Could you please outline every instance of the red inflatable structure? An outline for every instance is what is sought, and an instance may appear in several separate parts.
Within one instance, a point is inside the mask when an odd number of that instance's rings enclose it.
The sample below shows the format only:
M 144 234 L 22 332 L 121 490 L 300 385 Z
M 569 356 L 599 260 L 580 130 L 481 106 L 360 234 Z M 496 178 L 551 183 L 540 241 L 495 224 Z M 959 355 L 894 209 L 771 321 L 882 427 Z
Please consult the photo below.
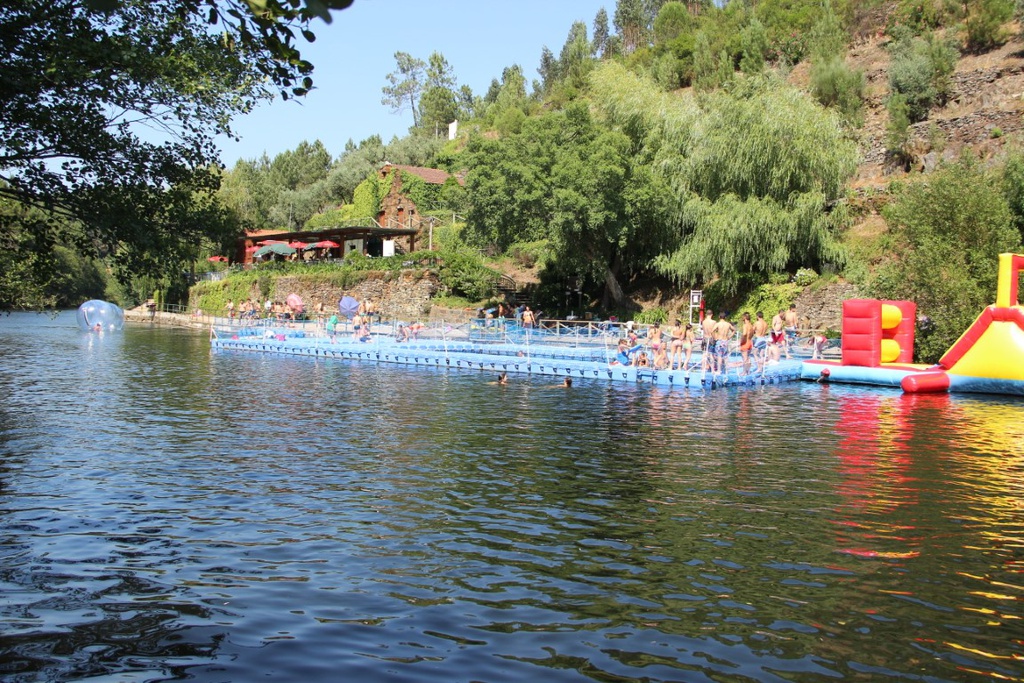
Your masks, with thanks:
M 909 301 L 884 301 L 872 299 L 852 299 L 843 302 L 842 331 L 842 366 L 876 367 L 892 363 L 911 363 L 913 358 L 916 312 L 916 303 Z

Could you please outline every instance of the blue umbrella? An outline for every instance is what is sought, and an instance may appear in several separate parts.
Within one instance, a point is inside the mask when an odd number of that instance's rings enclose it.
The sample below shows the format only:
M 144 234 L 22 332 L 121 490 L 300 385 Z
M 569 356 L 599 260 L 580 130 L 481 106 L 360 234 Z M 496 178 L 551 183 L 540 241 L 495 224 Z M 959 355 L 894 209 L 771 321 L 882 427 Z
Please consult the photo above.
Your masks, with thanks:
M 339 311 L 343 317 L 351 318 L 358 312 L 359 306 L 358 300 L 350 296 L 343 296 L 339 302 Z

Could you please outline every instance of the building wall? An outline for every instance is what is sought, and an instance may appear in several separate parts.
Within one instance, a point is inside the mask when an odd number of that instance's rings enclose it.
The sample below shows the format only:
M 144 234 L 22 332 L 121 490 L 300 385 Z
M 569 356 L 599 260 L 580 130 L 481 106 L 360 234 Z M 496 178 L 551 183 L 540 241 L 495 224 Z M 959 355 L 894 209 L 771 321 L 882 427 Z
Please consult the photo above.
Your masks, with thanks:
M 393 170 L 391 188 L 387 195 L 382 199 L 377 219 L 379 226 L 387 228 L 420 228 L 420 217 L 418 209 L 414 202 L 401 193 L 401 174 Z M 412 251 L 414 242 L 413 237 L 400 237 L 396 239 L 396 244 L 408 251 Z M 419 241 L 418 235 L 415 241 Z

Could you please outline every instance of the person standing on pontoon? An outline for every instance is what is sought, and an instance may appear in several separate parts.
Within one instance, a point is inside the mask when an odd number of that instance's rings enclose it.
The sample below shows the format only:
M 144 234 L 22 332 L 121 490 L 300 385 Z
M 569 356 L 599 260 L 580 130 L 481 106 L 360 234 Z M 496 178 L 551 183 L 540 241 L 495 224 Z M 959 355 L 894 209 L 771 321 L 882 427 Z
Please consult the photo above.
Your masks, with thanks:
M 769 339 L 768 332 L 769 327 L 767 322 L 764 318 L 763 312 L 759 311 L 756 314 L 756 319 L 754 323 L 754 341 L 755 359 L 758 365 L 759 370 L 762 369 L 767 356 Z
M 790 346 L 796 343 L 797 335 L 798 317 L 796 304 L 791 304 L 788 311 L 784 314 L 784 318 L 786 341 L 786 357 L 790 358 Z
M 685 330 L 682 324 L 681 319 L 677 318 L 674 325 L 670 331 L 669 354 L 669 370 L 675 369 L 677 366 L 682 370 L 683 362 L 683 350 Z
M 528 330 L 534 328 L 536 321 L 535 315 L 529 306 L 525 306 L 522 313 L 522 324 L 524 328 Z
M 715 323 L 713 310 L 709 308 L 705 311 L 705 316 L 701 322 L 702 336 L 702 370 L 716 372 L 714 352 L 714 346 L 715 342 L 714 337 Z
M 660 323 L 656 322 L 647 328 L 647 341 L 650 347 L 653 356 L 657 354 L 662 348 L 663 343 L 662 340 L 662 333 Z
M 781 309 L 773 318 L 771 324 L 770 342 L 768 350 L 769 362 L 778 362 L 785 347 L 788 359 L 788 348 L 786 348 L 786 337 L 784 327 L 784 317 L 785 311 Z
M 691 364 L 691 359 L 692 351 L 696 343 L 696 337 L 692 323 L 687 323 L 684 329 L 684 341 L 683 346 L 684 354 L 684 367 L 680 368 L 689 371 Z
M 715 341 L 714 354 L 718 372 L 726 372 L 730 342 L 736 331 L 735 326 L 727 319 L 727 315 L 724 311 L 719 314 L 719 321 L 714 325 L 713 332 L 713 337 Z
M 741 352 L 743 365 L 743 374 L 746 375 L 750 373 L 750 354 L 754 347 L 754 327 L 751 321 L 749 312 L 743 312 L 740 331 L 740 343 L 739 348 Z
M 328 319 L 326 323 L 326 330 L 329 336 L 332 343 L 335 341 L 336 329 L 339 323 L 339 319 L 337 314 L 332 314 Z

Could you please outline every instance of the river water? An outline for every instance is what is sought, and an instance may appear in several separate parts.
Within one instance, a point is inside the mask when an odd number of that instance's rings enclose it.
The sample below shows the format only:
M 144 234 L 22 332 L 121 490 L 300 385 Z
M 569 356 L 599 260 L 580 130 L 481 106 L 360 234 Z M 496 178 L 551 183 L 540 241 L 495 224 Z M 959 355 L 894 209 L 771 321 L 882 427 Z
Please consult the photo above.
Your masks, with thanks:
M 1024 680 L 1024 404 L 1018 399 L 902 395 L 895 391 L 801 384 L 696 392 L 583 381 L 563 390 L 551 378 L 519 377 L 502 387 L 481 373 L 212 351 L 204 333 L 136 326 L 114 334 L 81 334 L 68 313 L 0 316 L 0 679 L 7 681 L 488 681 L 967 681 Z

